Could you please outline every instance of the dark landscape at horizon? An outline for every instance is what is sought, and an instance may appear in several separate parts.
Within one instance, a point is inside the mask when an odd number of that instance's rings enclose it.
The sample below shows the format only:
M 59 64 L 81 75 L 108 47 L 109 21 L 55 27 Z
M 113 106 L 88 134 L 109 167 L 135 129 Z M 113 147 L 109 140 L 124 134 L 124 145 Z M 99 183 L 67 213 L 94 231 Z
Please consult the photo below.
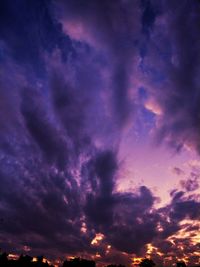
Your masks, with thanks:
M 122 267 L 153 267 L 155 262 L 157 267 L 187 267 L 200 265 L 200 0 L 0 0 L 0 267 L 47 267 L 51 265 L 67 267 L 93 267 L 97 266 Z
M 31 257 L 33 256 L 28 255 L 24 255 L 22 254 L 19 256 L 11 254 L 6 254 L 8 253 L 4 252 L 0 254 L 0 267 L 62 267 L 96 267 L 96 263 L 94 260 L 90 259 L 90 260 L 79 257 L 70 257 L 67 259 L 63 259 L 65 260 L 58 259 L 53 262 L 51 262 L 43 256 Z M 152 267 L 156 266 L 156 264 L 152 259 L 148 258 L 144 257 L 146 258 L 141 258 L 136 261 L 133 266 L 138 267 Z M 102 263 L 97 266 L 112 267 L 126 267 L 126 266 L 119 263 L 118 264 L 114 264 L 114 263 L 106 265 Z M 181 267 L 186 267 L 186 263 L 183 261 L 176 261 L 178 262 L 172 264 L 172 266 Z M 196 265 L 193 267 L 199 267 L 200 265 Z

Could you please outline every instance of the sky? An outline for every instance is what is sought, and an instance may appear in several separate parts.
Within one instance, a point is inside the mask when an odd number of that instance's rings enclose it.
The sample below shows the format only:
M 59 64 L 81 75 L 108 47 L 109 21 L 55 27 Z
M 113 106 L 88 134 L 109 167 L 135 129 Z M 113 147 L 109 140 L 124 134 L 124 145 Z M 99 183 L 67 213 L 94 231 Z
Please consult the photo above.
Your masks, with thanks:
M 200 90 L 200 40 L 199 36 L 200 18 L 200 2 L 195 0 L 16 0 L 0 0 L 0 248 L 12 254 L 27 253 L 34 256 L 42 254 L 54 263 L 71 256 L 79 256 L 94 260 L 100 265 L 112 263 L 120 263 L 131 267 L 142 257 L 150 257 L 160 266 L 169 266 L 179 260 L 183 260 L 189 265 L 198 264 L 200 255 Z

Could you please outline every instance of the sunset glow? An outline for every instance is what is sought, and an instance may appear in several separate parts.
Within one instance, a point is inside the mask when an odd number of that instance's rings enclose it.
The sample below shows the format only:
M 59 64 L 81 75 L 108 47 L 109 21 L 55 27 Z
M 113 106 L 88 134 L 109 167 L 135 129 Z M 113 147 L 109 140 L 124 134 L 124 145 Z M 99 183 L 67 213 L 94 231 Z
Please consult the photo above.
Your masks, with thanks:
M 17 257 L 21 256 L 20 260 L 29 260 L 35 267 L 38 261 L 59 266 L 66 260 L 65 267 L 84 258 L 97 263 L 97 267 L 104 267 L 110 264 L 139 267 L 143 259 L 156 264 L 157 267 L 175 267 L 178 261 L 183 261 L 189 267 L 193 267 L 200 264 L 200 31 L 200 1 L 195 0 L 0 0 L 0 259 L 16 262 Z

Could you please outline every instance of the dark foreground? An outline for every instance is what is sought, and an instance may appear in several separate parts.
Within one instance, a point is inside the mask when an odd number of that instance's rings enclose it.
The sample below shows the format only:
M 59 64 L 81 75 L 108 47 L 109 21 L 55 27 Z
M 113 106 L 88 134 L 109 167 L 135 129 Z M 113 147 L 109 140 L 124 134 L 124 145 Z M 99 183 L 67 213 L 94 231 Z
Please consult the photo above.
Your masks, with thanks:
M 0 256 L 0 267 L 53 267 L 55 266 L 50 264 L 42 257 L 44 256 L 39 256 L 36 258 L 26 255 L 20 255 L 18 259 L 9 259 L 7 253 L 1 253 Z M 60 266 L 65 267 L 96 267 L 96 265 L 95 261 L 91 260 L 84 259 L 78 258 L 72 258 L 74 259 L 65 260 L 62 264 L 61 262 Z M 151 259 L 143 258 L 139 264 L 139 267 L 153 267 L 156 265 Z M 126 266 L 120 264 L 118 265 L 114 264 L 110 264 L 105 267 L 124 267 Z M 183 262 L 178 262 L 176 263 L 177 267 L 186 267 L 186 264 Z M 199 267 L 200 267 L 200 266 L 196 266 Z

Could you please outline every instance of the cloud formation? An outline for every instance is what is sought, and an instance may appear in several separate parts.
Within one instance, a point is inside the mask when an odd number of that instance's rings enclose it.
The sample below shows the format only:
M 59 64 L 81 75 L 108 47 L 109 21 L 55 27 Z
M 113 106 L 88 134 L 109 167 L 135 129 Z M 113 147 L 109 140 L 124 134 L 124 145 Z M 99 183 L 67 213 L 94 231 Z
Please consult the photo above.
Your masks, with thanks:
M 198 1 L 183 1 L 180 3 L 177 1 L 165 1 L 156 4 L 161 12 L 154 21 L 153 27 L 153 31 L 150 35 L 150 43 L 148 52 L 144 61 L 144 68 L 146 73 L 148 71 L 150 79 L 157 80 L 156 90 L 151 91 L 162 110 L 162 115 L 160 116 L 157 135 L 158 140 L 163 140 L 178 151 L 185 147 L 190 147 L 199 152 L 199 93 L 199 85 L 198 87 L 200 65 L 198 49 L 199 49 L 198 27 L 200 19 L 199 12 L 200 6 Z M 148 65 L 151 60 L 151 66 Z M 157 46 L 157 51 L 155 50 Z
M 199 220 L 199 201 L 197 196 L 185 194 L 194 191 L 198 186 L 194 175 L 188 180 L 182 183 L 183 191 L 174 190 L 171 194 L 171 203 L 161 208 L 155 208 L 156 195 L 145 185 L 140 186 L 133 192 L 121 192 L 117 190 L 116 182 L 120 165 L 118 154 L 120 139 L 127 124 L 134 121 L 134 112 L 137 107 L 135 98 L 138 88 L 134 88 L 134 92 L 131 96 L 131 82 L 134 69 L 141 70 L 146 78 L 147 72 L 145 65 L 152 56 L 154 34 L 159 30 L 158 20 L 163 16 L 165 35 L 170 29 L 171 35 L 162 38 L 170 38 L 172 53 L 166 57 L 164 91 L 149 90 L 147 94 L 152 94 L 163 110 L 159 123 L 158 135 L 161 140 L 165 139 L 176 148 L 184 144 L 193 145 L 199 152 L 198 78 L 199 64 L 197 54 L 198 43 L 197 36 L 197 28 L 199 3 L 194 0 L 191 5 L 185 0 L 177 10 L 174 1 L 163 1 L 162 6 L 158 2 L 146 1 L 70 1 L 28 1 L 20 0 L 15 2 L 7 0 L 0 3 L 0 107 L 1 111 L 0 122 L 0 247 L 5 250 L 20 253 L 26 251 L 28 246 L 32 255 L 43 253 L 50 258 L 64 257 L 73 254 L 94 257 L 98 252 L 102 261 L 110 262 L 117 258 L 129 263 L 133 255 L 144 256 L 151 242 L 164 253 L 174 252 L 174 244 L 169 240 L 182 229 L 182 220 Z M 186 238 L 176 240 L 185 246 L 184 253 L 197 247 Z M 102 237 L 94 246 L 92 242 L 98 234 Z M 184 35 L 185 29 L 181 30 L 183 18 L 188 37 Z M 155 57 L 155 64 L 158 60 L 160 52 Z M 163 42 L 158 40 L 158 47 L 162 46 Z M 175 172 L 182 174 L 177 168 Z M 188 232 L 194 230 L 187 227 Z M 184 15 L 189 10 L 189 16 Z

